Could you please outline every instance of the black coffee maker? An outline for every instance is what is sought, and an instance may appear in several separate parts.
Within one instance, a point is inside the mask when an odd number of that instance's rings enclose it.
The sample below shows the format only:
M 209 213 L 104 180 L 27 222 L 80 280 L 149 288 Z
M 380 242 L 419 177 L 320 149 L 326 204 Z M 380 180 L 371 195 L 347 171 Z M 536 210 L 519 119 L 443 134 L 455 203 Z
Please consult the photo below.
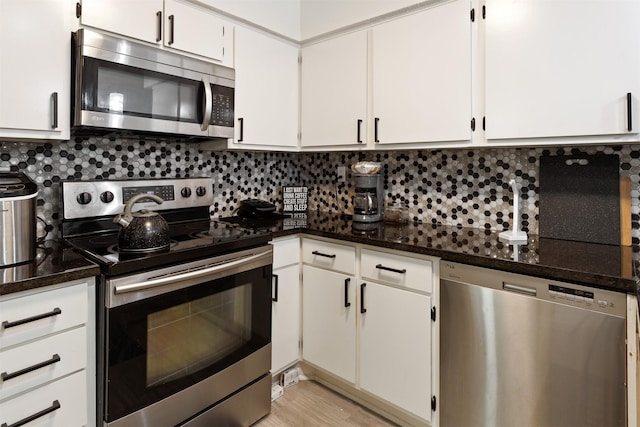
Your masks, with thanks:
M 382 176 L 378 173 L 372 174 L 355 174 L 355 187 L 354 208 L 353 221 L 361 223 L 375 223 L 383 220 L 384 214 L 384 200 Z

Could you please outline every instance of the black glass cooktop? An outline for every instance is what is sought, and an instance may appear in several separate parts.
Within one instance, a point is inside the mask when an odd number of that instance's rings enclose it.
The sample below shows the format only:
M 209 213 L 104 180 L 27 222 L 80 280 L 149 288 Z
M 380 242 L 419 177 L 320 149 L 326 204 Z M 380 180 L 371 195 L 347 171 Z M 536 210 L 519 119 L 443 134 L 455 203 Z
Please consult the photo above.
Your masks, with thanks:
M 166 250 L 143 253 L 122 253 L 118 251 L 117 242 L 117 233 L 112 232 L 104 234 L 69 238 L 65 240 L 84 255 L 99 264 L 103 273 L 110 276 L 157 268 L 188 261 L 210 257 L 230 252 L 266 244 L 271 239 L 271 235 L 268 231 L 243 228 L 217 221 L 210 221 L 206 220 L 170 225 L 171 242 L 170 247 Z

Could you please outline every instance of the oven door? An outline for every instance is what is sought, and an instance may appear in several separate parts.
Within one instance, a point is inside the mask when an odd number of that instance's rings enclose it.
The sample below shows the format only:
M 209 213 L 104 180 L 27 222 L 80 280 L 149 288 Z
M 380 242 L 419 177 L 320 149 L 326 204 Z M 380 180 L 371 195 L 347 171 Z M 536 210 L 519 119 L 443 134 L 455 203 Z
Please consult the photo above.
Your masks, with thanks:
M 189 263 L 172 268 L 178 271 L 158 271 L 130 277 L 107 280 L 106 334 L 104 419 L 108 425 L 174 425 L 206 409 L 227 396 L 268 374 L 270 368 L 272 251 L 270 245 L 212 259 Z

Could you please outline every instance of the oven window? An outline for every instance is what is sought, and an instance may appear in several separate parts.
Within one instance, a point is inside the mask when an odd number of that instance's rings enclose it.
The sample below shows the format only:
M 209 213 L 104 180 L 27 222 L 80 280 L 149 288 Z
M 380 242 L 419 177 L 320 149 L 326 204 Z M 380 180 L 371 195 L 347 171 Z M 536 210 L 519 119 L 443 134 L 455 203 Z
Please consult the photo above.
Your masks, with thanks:
M 175 380 L 201 370 L 221 360 L 244 346 L 251 339 L 251 283 L 219 293 L 204 297 L 150 314 L 147 320 L 147 371 L 146 376 L 147 386 L 152 386 Z
M 186 288 L 119 306 L 106 311 L 106 374 L 104 410 L 106 422 L 110 422 L 172 395 L 233 365 L 269 345 L 271 340 L 271 265 L 213 280 L 205 281 Z

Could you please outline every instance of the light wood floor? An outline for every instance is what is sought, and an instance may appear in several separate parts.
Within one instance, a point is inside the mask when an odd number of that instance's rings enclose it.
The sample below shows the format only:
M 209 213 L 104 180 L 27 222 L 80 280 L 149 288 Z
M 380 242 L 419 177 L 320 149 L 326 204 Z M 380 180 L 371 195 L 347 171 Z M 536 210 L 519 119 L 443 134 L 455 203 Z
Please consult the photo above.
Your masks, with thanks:
M 347 399 L 314 381 L 304 380 L 285 389 L 284 395 L 272 402 L 271 413 L 253 426 L 256 427 L 292 427 L 351 426 L 374 427 L 386 427 L 395 425 L 352 401 Z

